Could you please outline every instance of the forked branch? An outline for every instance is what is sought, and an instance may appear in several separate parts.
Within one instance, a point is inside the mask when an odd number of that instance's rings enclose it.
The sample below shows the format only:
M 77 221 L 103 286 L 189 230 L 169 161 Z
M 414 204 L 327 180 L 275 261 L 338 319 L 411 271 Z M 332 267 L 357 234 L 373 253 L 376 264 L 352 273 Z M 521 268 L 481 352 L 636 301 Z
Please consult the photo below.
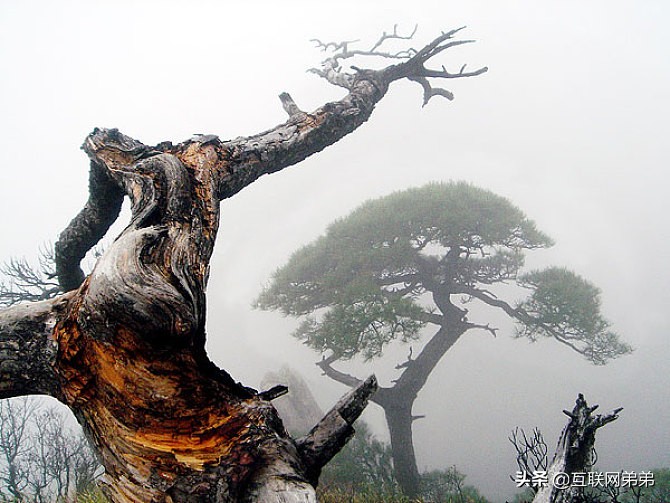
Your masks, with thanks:
M 517 453 L 516 459 L 518 468 L 521 472 L 529 474 L 538 471 L 546 472 L 548 461 L 548 448 L 542 434 L 538 428 L 533 429 L 532 435 L 527 435 L 523 429 L 517 427 L 508 438 L 514 447 Z M 538 492 L 535 487 L 531 486 L 534 492 Z
M 66 291 L 76 288 L 82 283 L 84 276 L 79 264 L 84 255 L 103 235 L 117 216 L 126 190 L 112 172 L 131 170 L 134 164 L 151 157 L 166 154 L 178 157 L 180 162 L 202 173 L 202 181 L 211 179 L 217 199 L 221 200 L 232 196 L 265 174 L 276 172 L 295 164 L 333 144 L 356 129 L 368 119 L 377 103 L 383 98 L 391 82 L 405 78 L 420 84 L 424 91 L 424 105 L 434 96 L 453 97 L 450 91 L 432 85 L 432 80 L 475 76 L 487 71 L 486 67 L 470 72 L 463 65 L 458 72 L 452 73 L 443 66 L 438 70 L 426 67 L 429 60 L 450 48 L 472 41 L 453 39 L 461 28 L 444 33 L 419 50 L 411 48 L 394 52 L 383 49 L 392 40 L 409 41 L 415 34 L 401 35 L 395 26 L 393 32 L 384 34 L 367 50 L 353 49 L 354 40 L 337 44 L 318 42 L 321 48 L 333 52 L 315 72 L 331 83 L 345 88 L 350 92 L 340 100 L 326 104 L 308 113 L 302 111 L 286 92 L 279 97 L 289 117 L 288 121 L 255 135 L 224 140 L 212 135 L 201 135 L 179 144 L 163 142 L 155 146 L 147 146 L 114 130 L 96 130 L 85 140 L 84 149 L 92 160 L 89 189 L 90 197 L 84 208 L 61 234 L 56 245 L 56 271 L 61 288 Z M 352 72 L 343 70 L 342 62 L 355 57 L 374 57 L 398 63 L 377 70 L 363 69 L 350 65 Z
M 453 93 L 441 87 L 435 87 L 430 79 L 451 79 L 476 76 L 486 72 L 489 68 L 483 67 L 473 71 L 466 71 L 467 66 L 463 64 L 457 72 L 450 72 L 443 64 L 440 69 L 426 68 L 426 63 L 434 57 L 446 50 L 461 45 L 474 42 L 473 40 L 455 40 L 454 38 L 464 27 L 445 32 L 419 50 L 411 48 L 393 52 L 381 49 L 388 40 L 411 40 L 417 32 L 417 27 L 408 35 L 399 35 L 396 24 L 392 33 L 384 32 L 377 42 L 369 50 L 355 49 L 350 47 L 359 41 L 330 42 L 326 43 L 319 40 L 314 40 L 323 51 L 329 51 L 333 54 L 323 61 L 320 69 L 309 70 L 324 78 L 330 83 L 344 88 L 351 89 L 358 74 L 374 72 L 383 75 L 384 80 L 390 82 L 404 78 L 418 83 L 423 88 L 423 105 L 427 104 L 432 97 L 441 96 L 453 100 Z M 391 60 L 402 60 L 402 63 L 390 66 L 378 71 L 363 70 L 353 65 L 349 67 L 357 73 L 347 73 L 342 65 L 342 61 L 356 57 L 373 57 Z
M 403 60 L 411 58 L 417 51 L 411 48 L 393 52 L 381 49 L 381 47 L 387 40 L 411 40 L 416 33 L 418 26 L 408 35 L 404 36 L 399 34 L 397 28 L 397 24 L 395 24 L 392 33 L 383 32 L 381 36 L 370 49 L 352 49 L 351 45 L 361 42 L 356 40 L 337 42 L 323 42 L 318 39 L 312 39 L 316 46 L 325 52 L 332 52 L 332 55 L 322 62 L 322 67 L 336 69 L 340 72 L 341 66 L 341 60 L 353 58 L 357 56 L 376 57 L 387 59 L 396 59 Z M 321 70 L 312 68 L 309 71 L 322 76 Z

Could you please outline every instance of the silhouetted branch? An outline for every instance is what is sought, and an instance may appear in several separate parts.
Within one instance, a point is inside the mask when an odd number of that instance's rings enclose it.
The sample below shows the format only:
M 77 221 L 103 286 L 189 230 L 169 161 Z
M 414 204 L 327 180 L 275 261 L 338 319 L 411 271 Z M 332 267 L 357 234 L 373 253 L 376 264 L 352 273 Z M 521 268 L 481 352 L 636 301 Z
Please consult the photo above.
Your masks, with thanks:
M 489 68 L 483 67 L 473 71 L 466 71 L 467 66 L 463 64 L 458 72 L 451 72 L 443 65 L 439 70 L 426 68 L 425 64 L 434 57 L 448 49 L 461 45 L 474 42 L 473 40 L 453 40 L 456 34 L 466 27 L 460 28 L 443 33 L 419 50 L 413 48 L 392 52 L 379 50 L 387 40 L 411 40 L 417 31 L 416 27 L 410 35 L 403 36 L 398 33 L 396 24 L 392 33 L 384 33 L 376 43 L 368 50 L 352 49 L 351 46 L 359 41 L 349 41 L 337 43 L 325 43 L 319 40 L 314 40 L 322 50 L 334 52 L 331 56 L 323 61 L 320 69 L 311 69 L 310 71 L 322 77 L 332 84 L 348 89 L 352 87 L 358 75 L 378 74 L 383 76 L 383 80 L 390 82 L 404 78 L 419 83 L 423 90 L 423 105 L 425 106 L 432 97 L 439 96 L 452 100 L 454 95 L 444 88 L 434 87 L 430 79 L 449 79 L 470 77 L 480 75 L 486 72 Z M 401 60 L 404 62 L 377 71 L 364 70 L 352 65 L 349 67 L 357 73 L 348 73 L 343 70 L 342 61 L 359 56 Z
M 517 427 L 508 438 L 510 442 L 514 446 L 517 453 L 516 460 L 519 470 L 524 473 L 530 474 L 539 471 L 546 471 L 548 462 L 548 447 L 539 429 L 535 427 L 530 438 L 523 429 Z M 532 486 L 533 492 L 537 492 L 537 488 Z
M 492 334 L 493 337 L 497 337 L 497 331 L 500 329 L 492 327 L 491 328 L 490 324 L 483 325 L 481 324 L 470 323 L 469 325 L 471 329 L 479 329 L 484 330 Z
M 333 368 L 331 364 L 340 358 L 334 354 L 328 357 L 323 357 L 321 361 L 315 364 L 323 371 L 323 374 L 340 383 L 353 388 L 360 385 L 363 381 L 351 375 L 339 371 Z
M 490 306 L 498 308 L 514 319 L 518 321 L 522 327 L 541 331 L 586 357 L 594 363 L 601 364 L 612 358 L 631 351 L 630 347 L 620 343 L 616 345 L 614 340 L 609 344 L 602 344 L 595 346 L 589 338 L 592 334 L 568 330 L 563 330 L 542 321 L 532 314 L 520 307 L 515 307 L 489 293 L 477 288 L 465 286 L 461 286 L 453 293 L 462 293 L 479 300 Z
M 407 368 L 413 361 L 412 355 L 413 353 L 413 349 L 414 348 L 410 347 L 407 359 L 405 362 L 398 364 L 395 367 L 396 370 L 400 370 L 404 368 Z
M 11 258 L 0 266 L 0 272 L 7 278 L 0 283 L 0 306 L 8 307 L 21 302 L 33 302 L 51 299 L 63 291 L 56 280 L 53 248 L 48 245 L 40 246 L 37 266 L 32 265 L 24 258 Z

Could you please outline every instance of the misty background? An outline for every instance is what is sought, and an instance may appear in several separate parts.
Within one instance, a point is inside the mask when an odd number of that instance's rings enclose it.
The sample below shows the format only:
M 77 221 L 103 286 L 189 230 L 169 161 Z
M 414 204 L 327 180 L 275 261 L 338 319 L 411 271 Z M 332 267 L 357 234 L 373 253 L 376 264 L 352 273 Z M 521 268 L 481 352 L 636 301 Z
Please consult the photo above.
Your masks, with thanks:
M 497 339 L 484 332 L 468 335 L 447 353 L 418 398 L 413 412 L 428 416 L 413 425 L 419 469 L 456 467 L 491 500 L 502 501 L 516 490 L 508 476 L 516 471 L 514 451 L 506 438 L 515 426 L 541 428 L 552 450 L 578 392 L 605 411 L 624 406 L 620 419 L 598 432 L 599 469 L 640 470 L 670 466 L 670 419 L 668 249 L 668 119 L 670 115 L 669 4 L 663 0 L 613 1 L 452 0 L 415 2 L 250 2 L 245 6 L 220 2 L 47 2 L 4 0 L 0 5 L 0 211 L 2 226 L 0 260 L 15 256 L 36 257 L 39 244 L 54 240 L 87 199 L 88 160 L 78 147 L 94 126 L 115 127 L 146 144 L 184 140 L 196 133 L 215 134 L 225 139 L 257 133 L 287 120 L 277 95 L 287 90 L 304 111 L 341 97 L 345 92 L 306 72 L 325 56 L 309 40 L 337 41 L 359 39 L 368 47 L 395 24 L 408 33 L 418 23 L 415 48 L 444 31 L 467 24 L 461 35 L 478 41 L 446 52 L 439 62 L 456 71 L 465 62 L 472 69 L 489 65 L 487 75 L 444 83 L 456 95 L 453 103 L 436 97 L 422 109 L 420 86 L 405 81 L 393 85 L 366 125 L 324 151 L 279 174 L 264 177 L 222 205 L 221 229 L 212 263 L 209 289 L 208 350 L 212 359 L 246 385 L 257 387 L 265 373 L 288 364 L 304 376 L 323 408 L 327 408 L 347 389 L 322 376 L 314 364 L 320 357 L 290 336 L 296 322 L 250 307 L 262 287 L 295 250 L 323 233 L 328 223 L 347 214 L 365 200 L 431 181 L 464 180 L 509 198 L 557 242 L 552 249 L 529 253 L 528 268 L 552 264 L 571 268 L 602 288 L 603 313 L 636 352 L 597 368 L 551 339 L 534 343 L 510 338 L 514 327 L 503 318 L 490 320 L 500 328 Z M 393 367 L 406 357 L 408 347 L 395 347 L 370 365 L 353 364 L 345 370 L 364 376 L 375 371 L 383 384 L 394 377 Z M 372 404 L 364 416 L 380 439 L 386 436 L 381 410 Z

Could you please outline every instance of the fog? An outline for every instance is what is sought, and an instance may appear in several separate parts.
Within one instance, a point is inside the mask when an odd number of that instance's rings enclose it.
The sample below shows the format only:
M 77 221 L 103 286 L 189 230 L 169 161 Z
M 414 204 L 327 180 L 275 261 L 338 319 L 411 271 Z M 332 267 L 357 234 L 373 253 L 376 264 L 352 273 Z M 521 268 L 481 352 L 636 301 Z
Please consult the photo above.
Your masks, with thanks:
M 39 244 L 54 240 L 87 199 L 88 161 L 78 147 L 94 126 L 115 127 L 146 144 L 181 141 L 197 133 L 217 134 L 224 139 L 260 132 L 286 120 L 277 94 L 287 90 L 304 111 L 341 97 L 343 92 L 306 71 L 324 57 L 309 39 L 375 41 L 384 30 L 418 28 L 416 46 L 451 28 L 468 25 L 462 36 L 478 41 L 449 51 L 439 60 L 450 68 L 490 66 L 487 75 L 445 83 L 456 96 L 453 102 L 436 98 L 422 108 L 420 86 L 407 82 L 395 83 L 366 124 L 336 144 L 279 174 L 266 176 L 222 204 L 222 219 L 209 285 L 208 351 L 213 360 L 247 385 L 258 386 L 265 372 L 287 364 L 303 374 L 325 409 L 346 390 L 321 375 L 313 363 L 321 357 L 290 336 L 295 321 L 250 307 L 260 290 L 294 250 L 323 233 L 327 224 L 370 198 L 437 180 L 465 180 L 509 198 L 557 242 L 553 248 L 529 254 L 529 267 L 553 264 L 569 267 L 601 287 L 603 310 L 615 329 L 636 351 L 599 368 L 550 339 L 533 344 L 511 338 L 512 326 L 503 319 L 494 320 L 501 329 L 496 339 L 486 332 L 467 334 L 443 359 L 419 397 L 413 412 L 428 416 L 415 424 L 415 444 L 420 470 L 457 466 L 487 497 L 500 502 L 516 491 L 508 476 L 517 469 L 507 435 L 516 426 L 541 428 L 552 449 L 578 392 L 605 410 L 624 406 L 620 419 L 599 431 L 597 446 L 602 469 L 638 470 L 670 466 L 670 372 L 668 268 L 670 233 L 667 217 L 670 62 L 668 57 L 670 6 L 666 1 L 537 1 L 452 0 L 416 2 L 249 2 L 247 6 L 222 2 L 41 2 L 4 0 L 0 5 L 0 211 L 3 234 L 0 257 L 35 256 Z M 354 363 L 347 369 L 362 376 L 375 371 L 384 385 L 394 376 L 392 369 L 406 354 L 407 348 L 397 348 L 368 365 Z M 380 410 L 371 404 L 365 416 L 381 439 L 386 435 Z

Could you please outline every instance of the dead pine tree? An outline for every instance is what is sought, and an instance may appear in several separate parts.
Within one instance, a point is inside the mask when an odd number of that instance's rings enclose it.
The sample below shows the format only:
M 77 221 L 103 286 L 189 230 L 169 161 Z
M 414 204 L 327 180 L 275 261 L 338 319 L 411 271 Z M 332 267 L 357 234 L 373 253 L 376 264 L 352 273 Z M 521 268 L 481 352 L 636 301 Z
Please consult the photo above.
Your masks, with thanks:
M 284 390 L 258 393 L 240 384 L 209 360 L 205 351 L 205 297 L 211 253 L 217 235 L 220 201 L 232 196 L 264 174 L 280 171 L 331 145 L 364 123 L 394 81 L 407 79 L 421 84 L 425 103 L 436 95 L 452 99 L 450 92 L 432 85 L 436 80 L 475 76 L 486 71 L 431 69 L 425 64 L 447 49 L 470 42 L 454 38 L 460 30 L 447 31 L 422 48 L 393 53 L 382 49 L 392 39 L 403 39 L 394 28 L 368 50 L 353 49 L 353 43 L 319 44 L 330 55 L 316 73 L 332 84 L 345 88 L 347 95 L 310 113 L 302 112 L 287 93 L 280 96 L 289 120 L 257 135 L 225 141 L 213 135 L 200 135 L 179 144 L 165 142 L 150 147 L 113 129 L 95 129 L 85 140 L 82 148 L 90 158 L 89 199 L 63 232 L 55 246 L 56 276 L 64 294 L 39 302 L 15 305 L 0 312 L 0 398 L 39 393 L 55 397 L 72 410 L 91 441 L 105 469 L 104 485 L 113 502 L 315 502 L 315 487 L 322 466 L 343 446 L 353 431 L 351 426 L 377 385 L 372 377 L 342 399 L 305 438 L 293 439 L 286 432 L 270 400 Z M 79 263 L 116 219 L 125 196 L 131 200 L 132 221 L 97 261 L 92 273 L 85 278 Z M 363 55 L 388 59 L 389 65 L 376 71 L 342 65 L 347 59 Z
M 538 470 L 546 474 L 546 483 L 533 489 L 536 493 L 532 503 L 582 503 L 586 501 L 583 481 L 577 483 L 576 476 L 582 478 L 591 471 L 596 461 L 595 448 L 597 430 L 617 419 L 623 408 L 618 408 L 607 414 L 593 414 L 599 405 L 588 406 L 581 392 L 578 396 L 572 411 L 565 410 L 562 412 L 571 419 L 561 433 L 552 461 L 548 463 L 546 443 L 537 429 L 529 439 L 524 433 L 520 436 L 516 430 L 509 439 L 517 450 L 517 463 L 521 471 L 529 474 Z

